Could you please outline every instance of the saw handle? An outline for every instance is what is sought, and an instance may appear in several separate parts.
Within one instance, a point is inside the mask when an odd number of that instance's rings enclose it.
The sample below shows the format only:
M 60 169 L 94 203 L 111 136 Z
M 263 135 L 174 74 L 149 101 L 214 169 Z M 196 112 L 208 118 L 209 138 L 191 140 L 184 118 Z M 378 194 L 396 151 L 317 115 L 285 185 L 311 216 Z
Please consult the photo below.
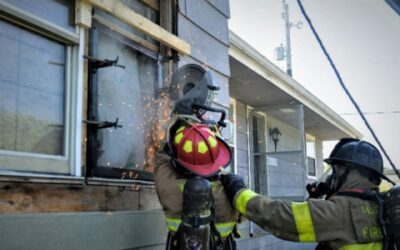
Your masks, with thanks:
M 212 112 L 221 113 L 221 116 L 219 121 L 217 122 L 218 126 L 226 128 L 225 127 L 227 126 L 225 122 L 226 117 L 226 113 L 225 110 L 212 107 L 201 104 L 192 104 L 192 109 L 196 111 L 198 111 L 199 109 L 203 109 Z M 198 112 L 194 112 L 196 113 Z

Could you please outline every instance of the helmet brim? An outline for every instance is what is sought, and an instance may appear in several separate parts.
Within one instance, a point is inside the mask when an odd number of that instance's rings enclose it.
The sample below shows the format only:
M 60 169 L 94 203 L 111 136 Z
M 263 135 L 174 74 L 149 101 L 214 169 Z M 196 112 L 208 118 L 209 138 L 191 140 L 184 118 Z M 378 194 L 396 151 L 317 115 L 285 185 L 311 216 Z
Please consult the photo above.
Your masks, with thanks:
M 216 135 L 218 146 L 220 151 L 218 157 L 213 164 L 198 165 L 181 162 L 181 160 L 177 159 L 176 160 L 178 163 L 186 169 L 195 174 L 204 177 L 209 177 L 214 175 L 218 173 L 221 168 L 225 168 L 231 164 L 232 154 L 228 144 L 222 139 L 217 136 Z

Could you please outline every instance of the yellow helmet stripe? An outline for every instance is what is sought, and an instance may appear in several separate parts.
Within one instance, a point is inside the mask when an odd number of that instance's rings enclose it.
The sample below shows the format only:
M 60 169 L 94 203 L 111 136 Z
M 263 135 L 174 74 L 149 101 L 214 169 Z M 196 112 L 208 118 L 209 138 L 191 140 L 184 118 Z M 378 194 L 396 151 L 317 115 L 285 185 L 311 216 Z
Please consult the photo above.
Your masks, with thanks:
M 185 126 L 182 126 L 178 128 L 176 132 L 176 134 L 184 130 L 185 128 Z
M 191 140 L 186 140 L 188 141 L 185 141 L 183 148 L 183 150 L 187 153 L 191 153 L 193 150 L 193 144 Z
M 183 137 L 183 133 L 180 133 L 176 135 L 174 139 L 175 143 L 178 144 L 180 143 Z
M 211 147 L 216 147 L 217 146 L 217 142 L 215 138 L 214 137 L 210 135 L 208 138 L 208 140 L 210 144 Z
M 205 142 L 206 141 L 200 141 L 198 144 L 198 152 L 202 154 L 206 153 L 208 150 L 208 148 Z

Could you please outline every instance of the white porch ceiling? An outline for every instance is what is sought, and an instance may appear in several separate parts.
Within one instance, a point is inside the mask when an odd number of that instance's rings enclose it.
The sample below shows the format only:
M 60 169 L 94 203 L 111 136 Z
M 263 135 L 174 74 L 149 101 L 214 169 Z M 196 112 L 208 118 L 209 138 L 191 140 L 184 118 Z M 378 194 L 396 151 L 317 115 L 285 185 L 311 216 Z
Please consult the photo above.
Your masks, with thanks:
M 230 96 L 242 102 L 259 110 L 270 110 L 279 107 L 284 107 L 290 105 L 303 103 L 304 107 L 304 124 L 305 132 L 322 140 L 336 140 L 345 137 L 360 137 L 361 135 L 338 115 L 324 105 L 319 107 L 319 111 L 315 112 L 315 107 L 310 107 L 301 100 L 299 100 L 286 92 L 267 79 L 245 65 L 235 58 L 230 55 L 230 66 L 231 76 L 229 84 Z M 332 116 L 332 112 L 335 116 L 335 124 L 324 118 L 327 114 Z M 295 121 L 283 121 L 293 125 Z M 292 119 L 293 116 L 288 116 L 288 119 Z M 346 132 L 343 127 L 348 128 Z

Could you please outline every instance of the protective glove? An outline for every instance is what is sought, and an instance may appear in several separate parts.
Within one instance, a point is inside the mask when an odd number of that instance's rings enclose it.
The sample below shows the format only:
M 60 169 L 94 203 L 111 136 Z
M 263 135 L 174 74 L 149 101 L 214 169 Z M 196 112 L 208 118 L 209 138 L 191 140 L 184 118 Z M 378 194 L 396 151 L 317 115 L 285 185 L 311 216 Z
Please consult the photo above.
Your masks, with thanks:
M 329 189 L 329 185 L 327 183 L 323 182 L 314 182 L 306 185 L 306 189 L 309 195 L 309 198 L 321 198 L 328 193 Z
M 247 187 L 242 177 L 235 174 L 229 173 L 227 174 L 222 174 L 220 175 L 220 179 L 223 185 L 228 198 L 233 207 L 234 207 L 234 198 L 237 193 L 238 192 L 242 189 L 246 189 Z

